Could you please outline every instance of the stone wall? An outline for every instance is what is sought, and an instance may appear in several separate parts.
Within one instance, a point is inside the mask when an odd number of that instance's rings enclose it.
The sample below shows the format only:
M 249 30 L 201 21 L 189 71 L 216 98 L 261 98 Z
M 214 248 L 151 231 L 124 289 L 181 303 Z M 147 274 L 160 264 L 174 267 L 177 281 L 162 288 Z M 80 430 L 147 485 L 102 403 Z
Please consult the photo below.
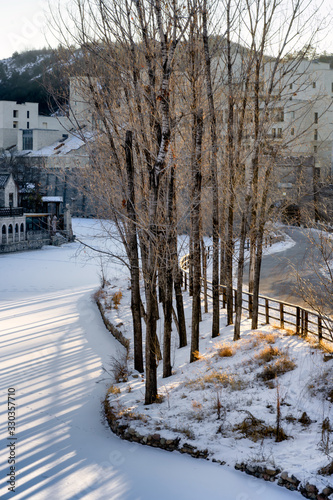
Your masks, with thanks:
M 130 343 L 129 339 L 125 338 L 121 331 L 116 328 L 107 318 L 105 315 L 103 306 L 102 305 L 98 298 L 96 300 L 97 305 L 99 309 L 104 323 L 106 327 L 115 338 L 128 350 L 129 348 Z
M 143 435 L 131 428 L 129 424 L 119 420 L 116 413 L 113 409 L 107 398 L 104 401 L 104 410 L 106 418 L 111 430 L 122 439 L 141 444 L 160 448 L 167 451 L 178 451 L 189 455 L 195 458 L 202 458 L 210 461 L 208 454 L 208 450 L 199 450 L 194 446 L 188 443 L 180 444 L 181 441 L 179 437 L 172 439 L 165 439 L 158 433 Z M 297 491 L 301 493 L 304 498 L 315 500 L 333 500 L 333 487 L 328 485 L 320 493 L 316 486 L 309 483 L 302 485 L 300 480 L 286 471 L 281 472 L 281 469 L 268 466 L 243 463 L 235 463 L 235 469 L 263 480 L 273 482 L 277 481 L 278 485 L 292 491 Z M 227 463 L 219 460 L 212 459 L 212 462 L 222 465 Z
M 49 239 L 37 240 L 29 241 L 27 240 L 9 244 L 6 244 L 0 245 L 0 253 L 7 253 L 21 251 L 30 250 L 34 250 L 42 248 L 42 246 L 51 244 L 50 243 L 50 239 L 48 238 Z

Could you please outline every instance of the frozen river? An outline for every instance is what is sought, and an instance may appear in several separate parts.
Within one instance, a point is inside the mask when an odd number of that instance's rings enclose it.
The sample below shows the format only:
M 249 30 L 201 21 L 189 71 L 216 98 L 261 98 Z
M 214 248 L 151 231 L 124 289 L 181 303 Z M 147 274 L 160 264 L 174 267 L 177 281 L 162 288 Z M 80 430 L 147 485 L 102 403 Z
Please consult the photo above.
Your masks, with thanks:
M 232 469 L 189 457 L 122 441 L 112 434 L 102 418 L 101 403 L 110 380 L 105 379 L 103 367 L 108 367 L 111 354 L 119 350 L 118 344 L 105 329 L 91 295 L 98 286 L 100 269 L 98 261 L 87 261 L 83 252 L 77 254 L 79 243 L 72 243 L 59 248 L 45 247 L 39 251 L 1 255 L 0 326 L 1 358 L 0 373 L 1 395 L 1 427 L 0 498 L 64 500 L 87 499 L 111 500 L 115 499 L 134 500 L 206 500 L 283 500 L 300 498 L 300 495 L 247 476 Z M 15 433 L 9 436 L 7 424 L 7 389 L 15 400 Z M 89 221 L 76 221 L 75 233 L 85 229 Z M 10 473 L 15 494 L 10 490 Z M 114 273 L 122 273 L 116 267 Z

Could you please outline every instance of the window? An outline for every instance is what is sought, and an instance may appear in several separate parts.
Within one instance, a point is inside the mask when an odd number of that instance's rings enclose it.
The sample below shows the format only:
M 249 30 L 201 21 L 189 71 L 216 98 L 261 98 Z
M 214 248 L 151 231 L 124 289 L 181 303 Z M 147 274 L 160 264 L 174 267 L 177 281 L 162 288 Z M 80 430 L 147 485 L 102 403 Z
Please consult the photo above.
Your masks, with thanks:
M 15 232 L 17 235 L 19 231 L 19 227 L 17 222 L 15 225 Z
M 293 137 L 295 132 L 294 128 L 291 128 L 291 132 L 290 132 Z
M 291 118 L 294 119 L 295 119 L 295 111 L 292 111 L 291 114 Z
M 313 82 L 312 85 L 313 88 L 316 88 L 316 82 Z
M 314 153 L 317 153 L 317 147 L 315 144 L 314 149 Z
M 282 128 L 278 128 L 277 138 L 278 136 L 278 138 L 282 138 Z
M 276 138 L 276 130 L 274 127 L 272 130 L 272 137 L 275 138 Z
M 27 119 L 31 118 L 30 117 L 30 111 L 27 111 Z
M 13 116 L 14 118 L 18 118 L 18 110 L 13 110 Z
M 13 207 L 14 203 L 14 195 L 13 193 L 9 193 L 9 207 Z
M 292 82 L 289 87 L 292 91 L 293 86 Z
M 22 135 L 22 149 L 25 150 L 32 150 L 33 148 L 33 137 L 32 130 L 23 130 Z
M 6 228 L 6 227 L 4 224 L 2 227 L 2 234 L 5 235 L 6 235 L 6 231 L 7 233 Z
M 275 121 L 279 122 L 283 122 L 284 120 L 284 110 L 281 108 L 277 109 L 276 112 Z
M 24 225 L 25 224 L 21 223 L 20 230 L 21 233 L 24 233 Z
M 315 112 L 314 115 L 314 123 L 317 124 L 318 122 L 318 112 Z
M 315 141 L 318 140 L 318 131 L 316 128 L 314 131 L 314 139 Z
M 11 223 L 8 227 L 8 234 L 12 234 L 13 232 L 13 227 Z
M 43 122 L 42 124 L 43 128 L 47 129 L 47 122 Z
M 19 122 L 15 121 L 13 123 L 13 128 L 18 128 L 18 123 Z
M 30 127 L 30 125 L 28 121 L 27 123 L 27 129 L 31 128 Z

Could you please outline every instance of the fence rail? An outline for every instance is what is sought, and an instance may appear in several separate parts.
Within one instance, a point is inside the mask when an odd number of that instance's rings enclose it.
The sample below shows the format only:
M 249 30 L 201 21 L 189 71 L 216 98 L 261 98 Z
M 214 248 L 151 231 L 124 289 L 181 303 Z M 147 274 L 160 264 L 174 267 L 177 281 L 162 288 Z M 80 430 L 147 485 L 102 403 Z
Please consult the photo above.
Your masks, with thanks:
M 277 322 L 282 329 L 288 328 L 294 329 L 296 333 L 305 337 L 309 335 L 313 335 L 317 337 L 319 341 L 324 340 L 329 342 L 333 342 L 333 318 L 321 315 L 308 309 L 265 296 L 259 295 L 259 300 L 258 315 L 264 318 L 266 324 Z M 180 259 L 180 266 L 183 272 L 183 279 L 186 289 L 188 279 L 190 255 L 186 255 Z M 242 310 L 247 311 L 249 314 L 252 309 L 252 300 L 253 294 L 243 290 L 242 295 Z M 220 284 L 220 292 L 222 308 L 226 308 L 226 286 Z M 207 280 L 204 284 L 204 278 L 202 278 L 202 287 L 207 290 L 208 297 L 212 298 L 212 283 Z M 233 303 L 236 304 L 237 290 L 233 288 L 234 299 Z

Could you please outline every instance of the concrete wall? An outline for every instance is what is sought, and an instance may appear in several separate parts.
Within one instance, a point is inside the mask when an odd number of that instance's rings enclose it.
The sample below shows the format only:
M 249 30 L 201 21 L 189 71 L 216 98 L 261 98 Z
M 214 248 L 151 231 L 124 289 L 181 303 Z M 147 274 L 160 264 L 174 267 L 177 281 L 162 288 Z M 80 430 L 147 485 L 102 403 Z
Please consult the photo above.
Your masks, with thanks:
M 18 104 L 14 101 L 0 101 L 0 128 L 6 128 L 10 129 L 14 128 L 21 129 L 34 128 L 38 127 L 38 103 L 28 103 Z M 29 122 L 29 126 L 27 125 Z

